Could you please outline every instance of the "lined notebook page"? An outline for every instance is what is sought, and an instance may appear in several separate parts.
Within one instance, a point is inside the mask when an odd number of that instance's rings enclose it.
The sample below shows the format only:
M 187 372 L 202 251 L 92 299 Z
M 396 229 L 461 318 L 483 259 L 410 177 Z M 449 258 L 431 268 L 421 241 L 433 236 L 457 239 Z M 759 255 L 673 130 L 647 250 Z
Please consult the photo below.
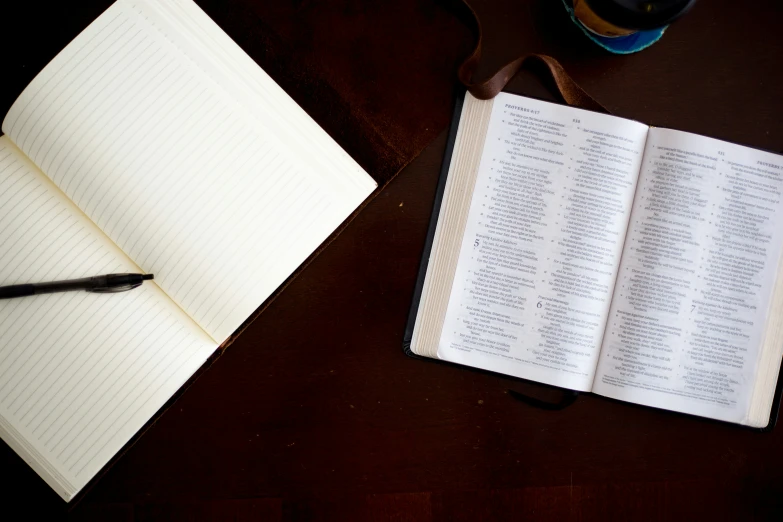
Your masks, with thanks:
M 375 183 L 311 121 L 307 128 L 304 113 L 234 45 L 189 1 L 136 2 L 119 0 L 60 54 L 27 88 L 4 120 L 3 130 L 143 271 L 155 273 L 159 286 L 214 339 L 221 343 L 301 264 L 375 188 Z
M 73 292 L 0 300 L 0 435 L 18 453 L 67 501 L 83 487 L 207 359 L 217 345 L 154 284 L 147 283 L 123 296 Z M 0 270 L 0 285 L 74 278 L 105 273 L 138 271 L 137 267 L 34 166 L 5 136 L 0 137 Z

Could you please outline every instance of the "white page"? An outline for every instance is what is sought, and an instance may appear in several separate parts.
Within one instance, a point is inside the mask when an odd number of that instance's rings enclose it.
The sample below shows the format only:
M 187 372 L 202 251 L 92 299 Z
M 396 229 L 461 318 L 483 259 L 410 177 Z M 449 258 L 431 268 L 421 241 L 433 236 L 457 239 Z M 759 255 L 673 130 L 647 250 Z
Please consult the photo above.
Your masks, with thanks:
M 151 281 L 124 294 L 94 294 L 86 292 L 71 292 L 0 300 L 0 435 L 67 501 L 95 475 L 203 363 L 218 346 Z M 0 276 L 0 285 L 29 283 L 76 278 L 107 273 L 135 272 L 139 269 L 32 164 L 5 136 L 0 137 Z
M 438 352 L 441 359 L 579 390 L 590 390 L 621 252 L 648 126 L 627 120 L 502 93 L 495 99 Z
M 757 362 L 783 242 L 783 157 L 688 133 L 664 129 L 651 129 L 622 263 L 594 388 L 594 392 L 628 401 L 733 422 L 744 422 L 753 388 Z
M 224 35 L 192 2 L 172 0 L 153 2 L 120 0 L 71 43 L 30 85 L 9 112 L 2 129 L 143 271 L 155 273 L 158 285 L 211 336 L 221 343 L 314 251 L 375 188 L 375 183 Z

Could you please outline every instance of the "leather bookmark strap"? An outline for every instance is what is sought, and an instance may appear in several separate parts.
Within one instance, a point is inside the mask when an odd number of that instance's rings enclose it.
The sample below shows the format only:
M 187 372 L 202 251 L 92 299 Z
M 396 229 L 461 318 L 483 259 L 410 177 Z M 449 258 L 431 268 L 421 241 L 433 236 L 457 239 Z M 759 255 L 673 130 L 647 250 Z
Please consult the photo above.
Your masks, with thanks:
M 556 401 L 547 401 L 512 390 L 508 390 L 508 394 L 517 400 L 536 408 L 552 411 L 562 410 L 573 404 L 579 398 L 579 392 L 571 390 L 562 390 L 562 396 L 560 400 Z
M 474 82 L 474 77 L 482 52 L 482 28 L 478 16 L 466 0 L 460 0 L 457 7 L 465 10 L 466 20 L 476 35 L 476 45 L 472 53 L 461 65 L 458 72 L 459 79 L 473 96 L 479 99 L 491 99 L 497 95 L 517 73 L 520 69 L 534 65 L 543 65 L 547 75 L 554 83 L 561 97 L 569 105 L 598 112 L 611 113 L 607 109 L 580 87 L 566 72 L 560 63 L 552 57 L 542 54 L 532 53 L 523 55 L 502 66 L 498 71 L 489 78 L 481 82 Z

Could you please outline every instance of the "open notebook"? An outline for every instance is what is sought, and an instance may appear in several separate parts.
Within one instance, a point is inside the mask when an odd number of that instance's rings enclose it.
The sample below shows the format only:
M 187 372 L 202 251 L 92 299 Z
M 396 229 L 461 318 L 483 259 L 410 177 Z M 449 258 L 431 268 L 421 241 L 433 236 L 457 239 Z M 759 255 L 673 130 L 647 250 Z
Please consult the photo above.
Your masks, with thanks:
M 129 293 L 108 295 L 74 292 L 0 301 L 0 436 L 67 501 L 83 488 L 206 360 L 256 309 L 377 187 L 374 181 L 190 0 L 119 0 L 61 52 L 22 93 L 3 121 L 0 157 L 0 285 L 48 281 L 117 272 L 155 273 L 155 280 Z

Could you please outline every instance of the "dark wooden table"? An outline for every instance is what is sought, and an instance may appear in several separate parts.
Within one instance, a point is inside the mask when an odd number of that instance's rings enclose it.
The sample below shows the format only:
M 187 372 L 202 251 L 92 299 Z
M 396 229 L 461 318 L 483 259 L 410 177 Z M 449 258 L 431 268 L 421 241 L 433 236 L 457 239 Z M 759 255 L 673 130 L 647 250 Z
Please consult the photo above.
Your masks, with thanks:
M 585 395 L 561 412 L 539 411 L 515 401 L 506 391 L 532 386 L 508 378 L 405 358 L 401 342 L 444 146 L 454 59 L 441 66 L 447 76 L 420 87 L 442 103 L 421 118 L 438 129 L 396 119 L 388 125 L 409 126 L 414 137 L 396 160 L 404 163 L 422 142 L 438 136 L 282 294 L 224 355 L 217 360 L 75 506 L 68 508 L 8 447 L 0 445 L 0 519 L 9 520 L 6 510 L 81 520 L 342 520 L 414 521 L 543 520 L 632 520 L 693 519 L 780 520 L 783 515 L 783 427 L 766 434 Z M 558 0 L 486 0 L 474 3 L 487 31 L 486 70 L 527 49 L 555 54 L 584 87 L 619 115 L 777 151 L 783 149 L 783 4 L 778 1 L 702 1 L 655 46 L 636 56 L 614 58 L 591 46 L 562 16 Z M 26 18 L 0 17 L 16 37 L 4 41 L 0 107 L 4 112 L 35 71 L 101 10 L 69 2 L 67 20 L 59 20 L 66 8 L 50 13 L 35 6 L 24 7 Z M 389 108 L 393 85 L 361 84 L 349 75 L 340 92 L 374 95 Z M 335 2 L 331 24 L 362 16 L 362 1 Z M 529 76 L 522 75 L 513 88 L 541 97 L 547 92 Z M 283 21 L 280 7 L 278 33 L 296 34 L 297 16 Z M 408 58 L 412 67 L 430 68 L 414 54 Z M 249 2 L 263 19 L 266 2 Z M 465 51 L 471 38 L 464 29 L 458 39 Z M 294 8 L 307 10 L 317 3 L 294 1 Z M 372 7 L 376 15 L 395 3 Z M 402 31 L 408 49 L 417 43 Z M 317 118 L 329 129 L 328 112 Z M 307 108 L 307 92 L 295 95 Z

